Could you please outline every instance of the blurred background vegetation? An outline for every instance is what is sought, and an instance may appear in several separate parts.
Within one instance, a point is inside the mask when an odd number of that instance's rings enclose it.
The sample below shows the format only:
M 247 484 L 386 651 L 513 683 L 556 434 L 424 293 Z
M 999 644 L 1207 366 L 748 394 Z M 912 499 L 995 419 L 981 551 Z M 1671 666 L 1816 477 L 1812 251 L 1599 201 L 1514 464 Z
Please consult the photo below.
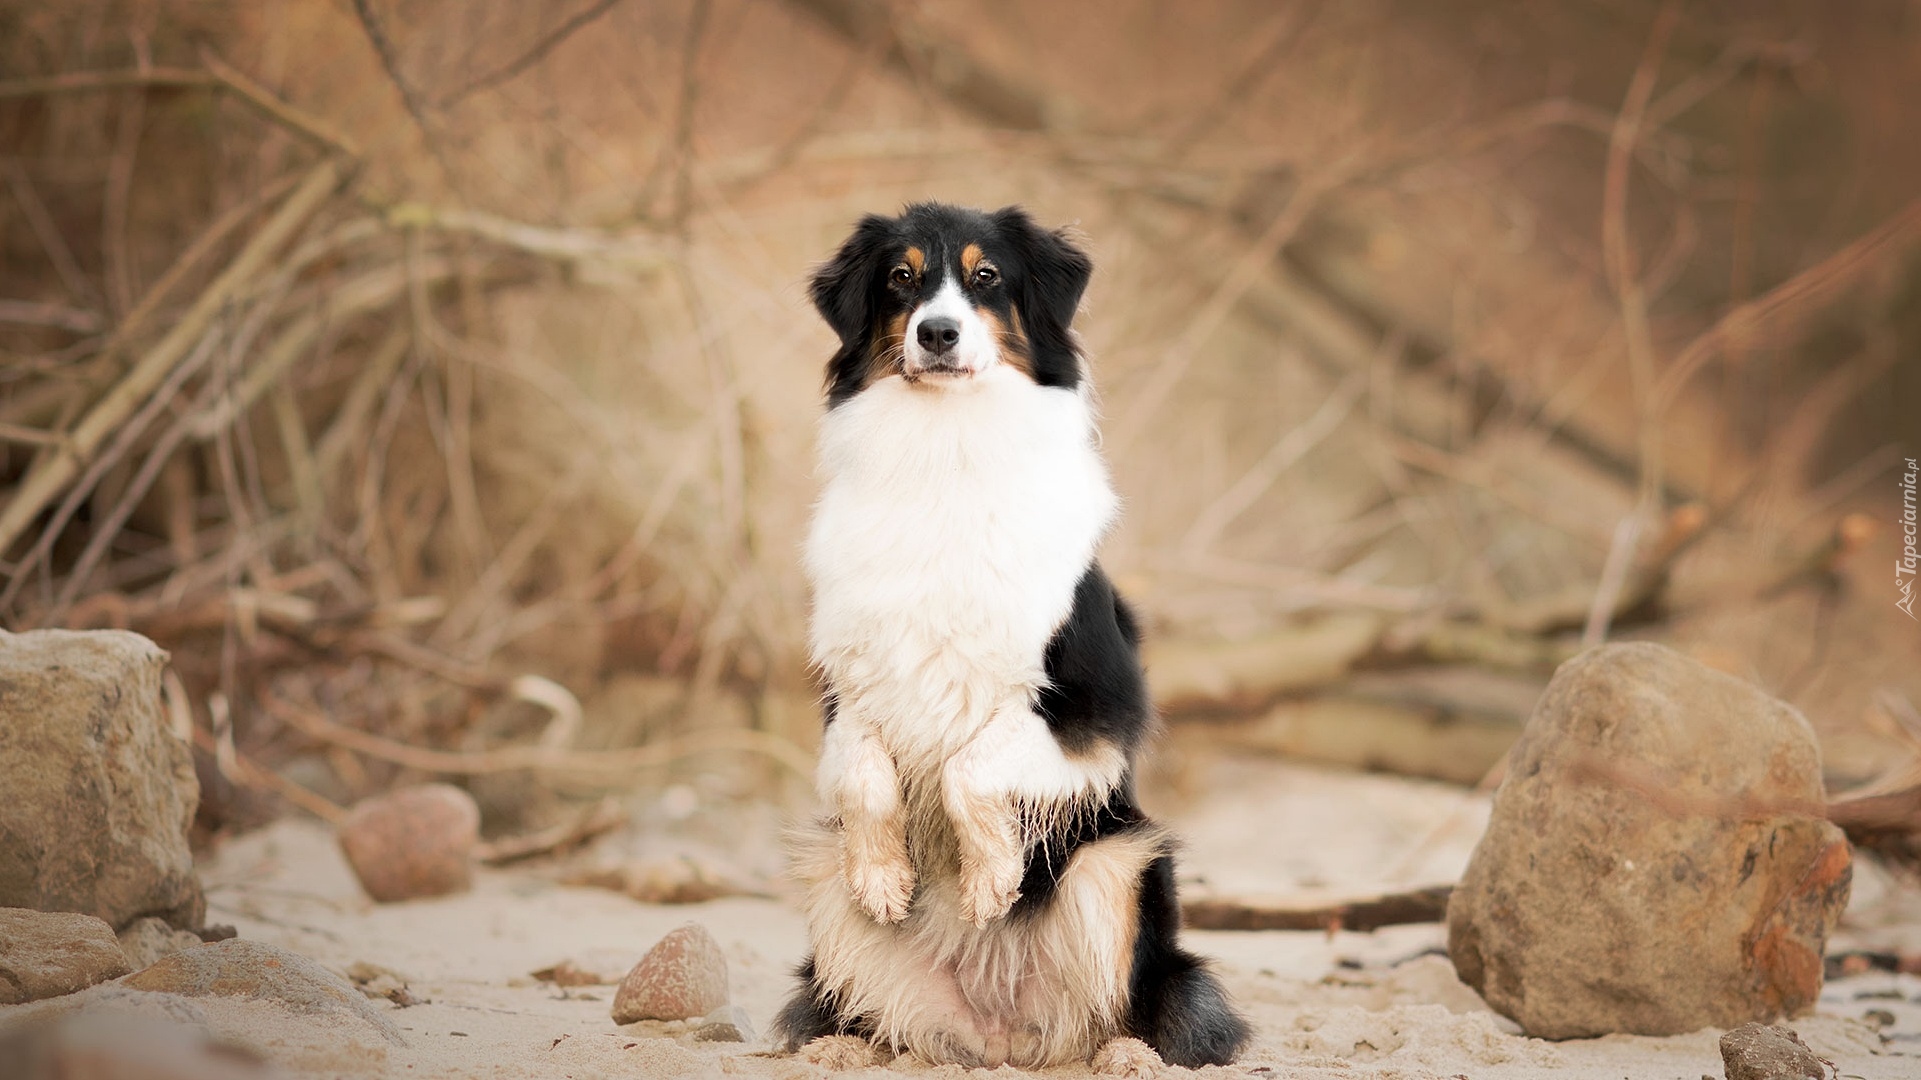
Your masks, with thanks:
M 641 791 L 646 814 L 801 800 L 817 725 L 797 561 L 829 333 L 805 304 L 804 278 L 861 214 L 924 198 L 1029 209 L 1080 231 L 1099 268 L 1081 318 L 1126 519 L 1103 556 L 1148 619 L 1152 681 L 1177 737 L 1472 784 L 1488 779 L 1555 663 L 1603 636 L 1661 639 L 1790 699 L 1823 733 L 1832 787 L 1921 781 L 1921 629 L 1894 607 L 1901 461 L 1921 449 L 1921 7 L 1910 0 L 1708 2 L 959 0 L 72 0 L 0 3 L 0 618 L 9 629 L 131 627 L 173 650 L 175 722 L 201 746 L 206 829 L 242 828 L 291 801 L 321 814 L 409 777 L 466 776 L 495 834 L 590 827 L 577 808 L 606 793 Z

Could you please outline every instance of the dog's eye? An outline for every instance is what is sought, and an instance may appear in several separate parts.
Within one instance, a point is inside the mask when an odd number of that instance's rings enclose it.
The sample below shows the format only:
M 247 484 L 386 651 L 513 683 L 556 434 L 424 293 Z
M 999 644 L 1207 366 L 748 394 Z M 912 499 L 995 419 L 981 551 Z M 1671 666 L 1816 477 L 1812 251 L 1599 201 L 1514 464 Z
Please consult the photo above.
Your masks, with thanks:
M 890 276 L 891 283 L 898 285 L 907 285 L 912 283 L 914 275 L 910 267 L 903 265 L 894 268 Z
M 986 287 L 994 285 L 1000 278 L 999 270 L 990 265 L 983 264 L 976 269 L 973 276 L 974 283 L 980 287 Z

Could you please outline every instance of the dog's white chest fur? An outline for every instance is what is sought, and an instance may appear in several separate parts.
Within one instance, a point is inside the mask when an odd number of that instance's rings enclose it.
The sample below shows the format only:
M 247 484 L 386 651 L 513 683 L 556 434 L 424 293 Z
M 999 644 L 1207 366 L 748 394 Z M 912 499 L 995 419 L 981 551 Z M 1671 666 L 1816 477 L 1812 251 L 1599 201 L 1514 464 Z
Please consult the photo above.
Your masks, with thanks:
M 1074 592 L 1118 506 L 1096 447 L 1089 404 L 1075 391 L 1039 387 L 1015 371 L 994 367 L 963 386 L 930 389 L 887 378 L 830 412 L 822 424 L 820 453 L 824 483 L 803 560 L 815 592 L 810 651 L 828 678 L 841 712 L 873 726 L 905 772 L 936 767 L 1010 699 L 1028 699 L 1044 683 L 1044 647 L 1071 609 Z

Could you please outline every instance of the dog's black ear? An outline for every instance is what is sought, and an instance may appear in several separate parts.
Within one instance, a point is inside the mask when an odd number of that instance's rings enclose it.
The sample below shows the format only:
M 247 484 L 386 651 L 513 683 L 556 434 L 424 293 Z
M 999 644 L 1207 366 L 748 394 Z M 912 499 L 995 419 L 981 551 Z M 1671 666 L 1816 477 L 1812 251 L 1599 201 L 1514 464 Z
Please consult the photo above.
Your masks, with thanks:
M 991 219 L 1019 256 L 1022 266 L 1022 288 L 1018 300 L 1031 344 L 1035 347 L 1037 361 L 1049 355 L 1071 359 L 1076 351 L 1068 331 L 1093 270 L 1090 258 L 1069 240 L 1063 230 L 1048 231 L 1038 226 L 1022 208 L 1012 205 L 995 212 Z
M 875 215 L 866 215 L 832 258 L 816 270 L 810 282 L 810 295 L 821 316 L 838 335 L 844 350 L 858 346 L 873 328 L 873 295 L 881 262 L 893 243 L 895 220 Z

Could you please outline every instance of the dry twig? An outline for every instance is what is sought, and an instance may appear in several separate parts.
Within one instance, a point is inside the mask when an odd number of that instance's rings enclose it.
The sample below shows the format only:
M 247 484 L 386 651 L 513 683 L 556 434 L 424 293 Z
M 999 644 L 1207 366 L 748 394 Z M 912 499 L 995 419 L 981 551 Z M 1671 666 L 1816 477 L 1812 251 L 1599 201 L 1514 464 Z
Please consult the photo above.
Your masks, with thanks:
M 644 747 L 597 750 L 567 750 L 541 746 L 510 746 L 478 751 L 444 751 L 417 747 L 335 723 L 319 713 L 271 693 L 263 695 L 263 705 L 270 713 L 315 739 L 422 772 L 446 775 L 485 775 L 521 771 L 629 774 L 644 769 L 661 767 L 700 754 L 723 752 L 746 753 L 767 757 L 801 777 L 811 779 L 814 765 L 812 756 L 786 740 L 764 732 L 741 729 L 706 731 L 672 738 Z
M 316 167 L 168 333 L 106 395 L 96 402 L 69 434 L 69 438 L 34 465 L 0 515 L 0 551 L 5 551 L 52 498 L 56 497 L 101 444 L 165 378 L 222 307 L 233 296 L 251 284 L 270 258 L 337 188 L 341 178 L 341 166 L 330 160 Z
M 1444 921 L 1453 885 L 1440 885 L 1416 890 L 1326 902 L 1272 900 L 1248 898 L 1211 897 L 1186 899 L 1181 904 L 1183 924 L 1193 929 L 1251 931 L 1279 930 L 1337 932 L 1342 930 L 1366 932 L 1389 926 Z
M 567 19 L 514 59 L 470 80 L 457 89 L 440 97 L 437 103 L 443 109 L 452 107 L 473 94 L 508 82 L 542 61 L 545 57 L 577 31 L 595 21 L 619 4 L 623 0 L 597 0 Z

